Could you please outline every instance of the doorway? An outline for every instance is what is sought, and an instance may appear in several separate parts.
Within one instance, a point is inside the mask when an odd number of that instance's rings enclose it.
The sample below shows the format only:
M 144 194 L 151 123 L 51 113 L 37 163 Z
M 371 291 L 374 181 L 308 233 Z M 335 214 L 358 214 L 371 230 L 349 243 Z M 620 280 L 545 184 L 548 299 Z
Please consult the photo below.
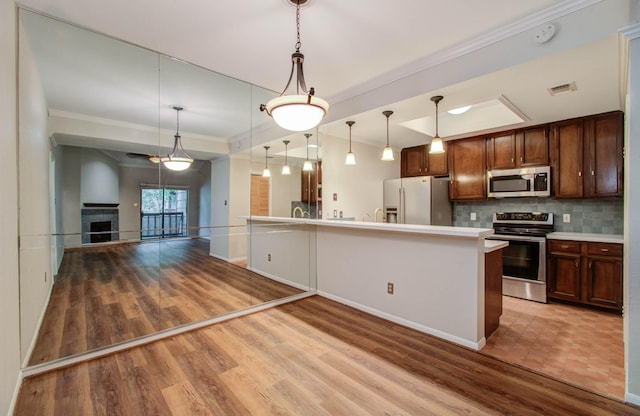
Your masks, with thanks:
M 261 175 L 253 174 L 251 176 L 251 215 L 258 216 L 270 216 L 270 179 Z
M 141 239 L 152 238 L 169 238 L 184 237 L 188 235 L 188 205 L 189 189 L 180 189 L 173 187 L 170 188 L 164 187 L 162 188 L 141 188 L 141 202 L 140 206 L 141 224 Z

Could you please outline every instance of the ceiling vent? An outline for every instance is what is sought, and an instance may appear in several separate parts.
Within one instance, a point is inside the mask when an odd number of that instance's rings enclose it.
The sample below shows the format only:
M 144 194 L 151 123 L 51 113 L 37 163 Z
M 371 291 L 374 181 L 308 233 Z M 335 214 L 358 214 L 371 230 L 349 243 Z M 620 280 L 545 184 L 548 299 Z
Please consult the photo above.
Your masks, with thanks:
M 576 87 L 575 82 L 571 82 L 571 83 L 564 84 L 556 86 L 549 88 L 548 89 L 549 94 L 553 96 L 560 94 L 565 93 L 576 91 Z

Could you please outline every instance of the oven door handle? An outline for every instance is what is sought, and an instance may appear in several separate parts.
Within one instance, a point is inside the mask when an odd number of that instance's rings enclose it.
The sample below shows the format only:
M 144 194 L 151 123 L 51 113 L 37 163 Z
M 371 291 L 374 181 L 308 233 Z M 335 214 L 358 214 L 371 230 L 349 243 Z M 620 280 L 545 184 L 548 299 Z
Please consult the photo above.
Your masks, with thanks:
M 492 240 L 500 240 L 507 241 L 511 240 L 516 241 L 526 241 L 537 242 L 546 241 L 545 237 L 526 236 L 510 235 L 497 235 L 495 234 L 485 238 Z

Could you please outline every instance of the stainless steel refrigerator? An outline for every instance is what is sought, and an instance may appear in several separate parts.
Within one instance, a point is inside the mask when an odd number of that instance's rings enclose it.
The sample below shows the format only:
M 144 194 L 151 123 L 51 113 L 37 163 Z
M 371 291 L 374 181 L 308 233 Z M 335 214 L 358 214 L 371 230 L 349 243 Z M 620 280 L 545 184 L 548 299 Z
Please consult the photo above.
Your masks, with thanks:
M 449 200 L 449 178 L 438 178 L 431 176 L 418 177 L 385 180 L 383 185 L 384 193 L 384 207 L 385 220 L 392 223 L 433 225 L 452 225 L 452 206 Z

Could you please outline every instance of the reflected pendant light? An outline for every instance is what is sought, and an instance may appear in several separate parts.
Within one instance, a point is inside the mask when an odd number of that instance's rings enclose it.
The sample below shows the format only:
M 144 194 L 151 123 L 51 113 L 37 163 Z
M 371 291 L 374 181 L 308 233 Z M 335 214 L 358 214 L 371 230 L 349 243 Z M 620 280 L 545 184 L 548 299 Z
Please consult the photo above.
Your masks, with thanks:
M 179 114 L 183 109 L 183 107 L 177 106 L 171 107 L 176 110 L 177 122 L 176 134 L 174 136 L 174 146 L 172 152 L 167 156 L 161 158 L 161 161 L 166 168 L 176 171 L 181 171 L 187 169 L 193 163 L 194 159 L 185 152 L 181 143 L 181 137 L 179 133 Z
M 431 141 L 429 153 L 432 154 L 440 154 L 444 153 L 444 148 L 442 139 L 438 136 L 438 106 L 439 102 L 443 99 L 443 96 L 438 95 L 431 97 L 431 101 L 435 102 L 436 110 L 436 120 L 435 135 Z
M 349 127 L 349 151 L 346 156 L 345 163 L 345 165 L 356 165 L 355 155 L 352 151 L 351 144 L 351 129 L 353 124 L 355 124 L 355 121 L 346 121 L 346 123 Z
M 306 159 L 303 165 L 302 171 L 312 171 L 313 169 L 313 165 L 309 159 L 309 138 L 313 135 L 309 133 L 305 133 L 304 135 L 306 138 L 307 143 L 306 148 Z
M 394 159 L 393 151 L 389 144 L 389 118 L 393 113 L 393 111 L 387 110 L 382 113 L 386 118 L 388 120 L 386 121 L 387 125 L 387 139 L 385 148 L 384 148 L 381 160 L 384 161 L 393 161 Z
M 307 90 L 303 69 L 304 56 L 300 51 L 301 46 L 300 35 L 300 4 L 305 3 L 310 0 L 288 0 L 292 3 L 296 5 L 296 19 L 297 41 L 295 45 L 295 50 L 291 58 L 292 62 L 290 75 L 287 83 L 281 94 L 277 97 L 272 99 L 265 104 L 260 104 L 260 110 L 265 111 L 282 128 L 293 131 L 303 131 L 311 129 L 317 126 L 324 117 L 329 107 L 328 103 L 324 100 L 315 96 L 315 91 L 313 87 Z M 296 94 L 289 95 L 285 95 L 290 85 L 293 78 L 294 72 L 296 72 Z
M 285 162 L 282 168 L 282 175 L 290 175 L 291 173 L 290 168 L 288 164 L 288 157 L 287 152 L 288 144 L 291 142 L 288 140 L 283 140 L 283 142 L 285 145 Z
M 268 151 L 270 147 L 271 146 L 264 146 L 265 150 L 265 168 L 264 168 L 262 176 L 265 177 L 269 177 L 271 176 L 270 171 L 268 168 Z

